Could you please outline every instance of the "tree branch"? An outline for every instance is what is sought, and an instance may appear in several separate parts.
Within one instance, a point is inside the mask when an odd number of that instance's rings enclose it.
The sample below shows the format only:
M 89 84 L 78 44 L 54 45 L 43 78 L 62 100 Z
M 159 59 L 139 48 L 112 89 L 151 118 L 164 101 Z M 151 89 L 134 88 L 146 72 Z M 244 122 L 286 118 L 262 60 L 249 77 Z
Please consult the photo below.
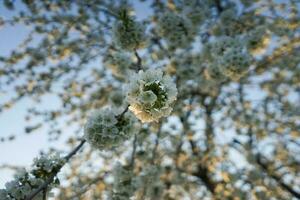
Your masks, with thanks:
M 300 199 L 300 193 L 296 191 L 290 186 L 283 182 L 283 180 L 277 175 L 273 173 L 269 170 L 269 166 L 265 163 L 262 161 L 261 156 L 259 153 L 256 157 L 256 161 L 259 166 L 272 178 L 283 188 L 292 195 L 297 198 Z

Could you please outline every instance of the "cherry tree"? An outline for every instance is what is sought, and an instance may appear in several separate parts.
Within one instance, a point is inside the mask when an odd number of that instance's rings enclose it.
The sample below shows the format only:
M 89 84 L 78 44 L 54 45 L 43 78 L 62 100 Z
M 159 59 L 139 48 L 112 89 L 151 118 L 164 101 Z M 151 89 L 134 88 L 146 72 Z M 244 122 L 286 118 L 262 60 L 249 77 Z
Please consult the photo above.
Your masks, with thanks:
M 17 169 L 13 180 L 9 181 L 0 192 L 0 200 L 61 199 L 105 199 L 122 200 L 135 199 L 139 200 L 178 199 L 226 199 L 230 200 L 247 199 L 300 199 L 300 37 L 300 3 L 296 0 L 277 1 L 273 0 L 171 0 L 136 1 L 82 0 L 63 1 L 57 0 L 3 0 L 2 5 L 13 14 L 10 18 L 0 18 L 1 28 L 23 25 L 31 29 L 23 42 L 7 56 L 0 55 L 0 92 L 10 94 L 9 99 L 0 106 L 1 114 L 5 116 L 6 111 L 18 104 L 22 99 L 31 99 L 37 103 L 28 107 L 26 133 L 30 134 L 44 127 L 52 142 L 60 140 L 65 133 L 64 126 L 75 127 L 66 145 L 72 148 L 68 154 L 57 148 L 34 158 L 31 168 Z M 39 106 L 43 97 L 50 94 L 56 96 L 62 105 L 59 109 L 45 109 Z M 1 142 L 9 142 L 9 138 L 2 137 Z

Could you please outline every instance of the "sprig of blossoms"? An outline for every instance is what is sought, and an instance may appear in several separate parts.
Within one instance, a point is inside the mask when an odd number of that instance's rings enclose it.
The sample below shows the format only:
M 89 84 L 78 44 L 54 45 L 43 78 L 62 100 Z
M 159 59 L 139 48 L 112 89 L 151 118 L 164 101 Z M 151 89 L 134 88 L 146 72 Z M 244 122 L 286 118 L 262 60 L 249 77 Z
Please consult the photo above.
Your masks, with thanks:
M 52 173 L 56 173 L 61 167 L 64 163 L 66 161 L 59 156 L 60 155 L 56 153 L 54 154 L 50 154 L 48 155 L 44 154 L 39 157 L 34 159 L 32 174 L 33 174 L 38 177 L 45 178 L 45 179 L 49 177 Z M 55 180 L 58 181 L 58 179 Z
M 143 122 L 147 122 L 158 121 L 162 116 L 167 116 L 171 113 L 172 109 L 172 105 L 176 99 L 177 93 L 177 89 L 175 84 L 172 80 L 170 76 L 164 75 L 161 69 L 149 69 L 145 71 L 140 71 L 136 76 L 132 78 L 128 86 L 127 99 L 129 104 L 130 104 L 129 108 L 135 115 L 139 119 Z
M 10 181 L 5 184 L 5 189 L 0 189 L 0 200 L 22 200 L 24 199 L 35 190 L 49 178 L 52 174 L 57 172 L 63 164 L 64 164 L 65 160 L 57 154 L 50 154 L 48 155 L 44 155 L 34 160 L 33 169 L 29 172 L 24 169 L 20 170 L 14 177 L 14 180 Z M 59 179 L 56 177 L 54 177 L 53 181 L 48 187 L 48 191 L 53 187 L 59 183 Z M 43 194 L 41 193 L 34 198 L 38 200 L 43 200 Z
M 194 28 L 192 22 L 187 18 L 183 16 L 176 14 L 172 12 L 167 12 L 161 16 L 160 17 L 158 21 L 158 30 L 161 36 L 165 38 L 170 46 L 171 47 L 182 47 L 182 48 L 186 47 L 193 41 L 195 34 Z
M 129 50 L 130 51 L 143 47 L 145 44 L 146 39 L 145 32 L 145 28 L 141 23 L 137 22 L 132 18 L 134 17 L 129 16 L 128 12 L 126 9 L 122 9 L 119 14 L 119 18 L 115 23 L 113 27 L 113 40 L 116 44 L 116 45 L 125 50 Z
M 128 113 L 120 114 L 117 110 L 105 108 L 106 109 L 101 109 L 94 112 L 89 118 L 84 128 L 84 132 L 86 140 L 90 143 L 92 147 L 96 148 L 101 150 L 108 149 L 115 147 L 119 145 L 123 142 L 128 139 L 137 132 L 137 128 L 135 125 L 136 119 L 132 114 Z

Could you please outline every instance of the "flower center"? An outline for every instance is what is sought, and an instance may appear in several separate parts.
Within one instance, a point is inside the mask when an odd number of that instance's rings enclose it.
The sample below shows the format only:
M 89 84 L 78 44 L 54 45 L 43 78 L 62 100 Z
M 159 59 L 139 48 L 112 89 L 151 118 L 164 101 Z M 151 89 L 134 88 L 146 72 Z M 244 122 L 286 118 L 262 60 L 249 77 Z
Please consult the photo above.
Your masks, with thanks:
M 160 83 L 161 82 L 153 82 L 144 85 L 143 91 L 147 91 L 151 90 L 157 97 L 157 99 L 152 107 L 153 108 L 159 109 L 163 107 L 164 106 L 167 99 L 167 94 L 163 87 Z

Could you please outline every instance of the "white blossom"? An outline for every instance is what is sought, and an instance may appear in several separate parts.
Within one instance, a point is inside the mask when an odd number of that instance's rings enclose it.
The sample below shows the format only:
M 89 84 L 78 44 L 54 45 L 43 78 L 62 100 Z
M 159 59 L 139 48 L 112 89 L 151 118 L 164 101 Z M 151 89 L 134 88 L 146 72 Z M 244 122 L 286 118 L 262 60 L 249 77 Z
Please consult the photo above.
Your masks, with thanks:
M 246 74 L 251 64 L 252 58 L 249 54 L 241 49 L 235 48 L 237 49 L 231 49 L 229 50 L 224 54 L 222 59 L 219 59 L 218 66 L 219 64 L 219 68 L 224 75 L 233 80 L 237 80 L 239 79 Z
M 160 16 L 160 17 L 158 21 L 158 30 L 161 36 L 166 39 L 171 48 L 182 47 L 186 47 L 191 43 L 194 38 L 195 32 L 192 22 L 187 18 L 183 16 L 171 12 L 167 12 Z
M 106 109 L 101 109 L 94 112 L 89 118 L 84 128 L 85 137 L 92 147 L 102 150 L 111 148 L 119 145 L 123 142 L 128 139 L 134 134 L 136 133 L 137 129 L 135 125 L 135 118 L 130 113 L 126 113 L 121 116 L 115 109 L 111 109 L 105 108 Z
M 158 119 L 164 116 L 168 116 L 172 110 L 171 104 L 172 105 L 176 99 L 177 93 L 176 85 L 175 85 L 170 76 L 164 75 L 162 71 L 158 69 L 150 69 L 146 71 L 140 71 L 136 76 L 132 78 L 128 86 L 127 99 L 129 104 L 130 104 L 129 108 L 136 116 L 139 119 L 143 122 L 147 122 L 158 121 Z
M 113 40 L 117 46 L 121 48 L 122 49 L 131 51 L 142 47 L 145 45 L 145 38 L 146 40 L 145 33 L 145 27 L 140 23 L 136 21 L 124 11 L 124 14 L 120 16 L 120 17 L 115 23 L 113 27 Z
M 61 166 L 65 163 L 64 159 L 60 157 L 61 156 L 57 153 L 52 153 L 54 154 L 44 154 L 39 157 L 34 159 L 33 164 L 33 172 L 41 173 L 45 173 L 43 174 L 46 175 L 56 171 Z
M 244 76 L 248 70 L 251 64 L 252 56 L 248 52 L 246 48 L 246 43 L 244 43 L 237 37 L 220 37 L 215 43 L 209 44 L 207 48 L 210 52 L 210 56 L 211 62 L 207 68 L 207 74 L 210 79 L 218 80 L 224 80 L 226 77 L 232 80 L 237 80 Z
M 38 158 L 34 159 L 33 167 L 29 172 L 24 169 L 20 169 L 14 176 L 14 180 L 10 181 L 5 184 L 5 189 L 0 189 L 0 200 L 23 200 L 30 194 L 40 186 L 49 177 L 54 173 L 56 173 L 64 162 L 64 159 L 59 156 L 59 154 L 46 154 L 48 155 L 43 155 Z M 52 183 L 48 185 L 48 192 L 55 184 L 59 183 L 57 177 L 54 177 Z M 39 193 L 34 199 L 39 200 L 43 200 L 43 193 Z

